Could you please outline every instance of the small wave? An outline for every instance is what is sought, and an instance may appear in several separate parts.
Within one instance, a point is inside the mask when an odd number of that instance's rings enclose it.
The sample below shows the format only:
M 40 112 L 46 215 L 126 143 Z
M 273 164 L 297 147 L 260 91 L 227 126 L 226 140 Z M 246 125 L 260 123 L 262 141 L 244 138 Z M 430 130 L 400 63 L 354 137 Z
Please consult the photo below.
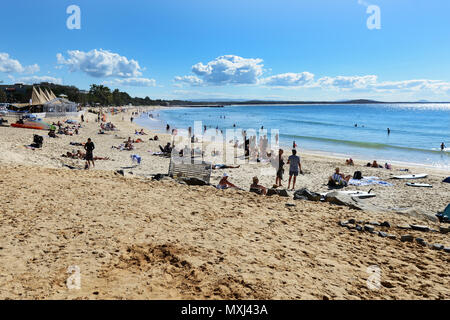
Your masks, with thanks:
M 398 146 L 388 144 L 371 142 L 367 142 L 347 140 L 328 138 L 319 137 L 305 136 L 296 135 L 280 134 L 281 138 L 282 137 L 297 139 L 302 139 L 332 143 L 341 144 L 362 148 L 375 149 L 393 149 L 409 151 L 424 152 L 432 153 L 437 154 L 442 153 L 442 151 L 433 149 L 428 149 L 408 147 Z M 443 150 L 446 154 L 450 152 L 449 147 Z

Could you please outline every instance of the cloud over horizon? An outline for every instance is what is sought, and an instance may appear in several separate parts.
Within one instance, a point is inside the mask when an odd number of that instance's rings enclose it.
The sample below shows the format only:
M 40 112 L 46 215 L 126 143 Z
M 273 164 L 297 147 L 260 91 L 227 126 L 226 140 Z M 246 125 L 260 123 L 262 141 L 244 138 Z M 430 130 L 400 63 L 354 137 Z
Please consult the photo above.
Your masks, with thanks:
M 254 59 L 250 58 L 249 59 L 234 55 L 224 55 L 218 57 L 211 61 L 205 64 L 200 62 L 192 66 L 192 72 L 196 75 L 194 76 L 175 77 L 175 82 L 185 82 L 196 85 L 202 84 L 209 85 L 245 84 L 256 84 L 263 71 L 263 60 L 258 58 Z
M 123 79 L 115 79 L 112 81 L 105 81 L 104 84 L 118 86 L 124 85 L 124 86 L 145 87 L 152 87 L 156 86 L 156 80 L 152 79 L 144 78 L 127 78 Z
M 32 74 L 40 71 L 40 67 L 36 64 L 35 64 L 28 66 L 22 66 L 22 65 L 18 60 L 10 58 L 9 54 L 0 52 L 0 72 L 9 73 L 13 73 Z
M 60 65 L 64 65 L 68 66 L 71 72 L 80 71 L 96 78 L 109 77 L 131 78 L 142 76 L 142 69 L 137 61 L 120 55 L 107 50 L 99 49 L 100 50 L 94 49 L 87 52 L 76 50 L 67 50 L 68 58 L 66 58 L 60 53 L 57 54 L 57 63 Z

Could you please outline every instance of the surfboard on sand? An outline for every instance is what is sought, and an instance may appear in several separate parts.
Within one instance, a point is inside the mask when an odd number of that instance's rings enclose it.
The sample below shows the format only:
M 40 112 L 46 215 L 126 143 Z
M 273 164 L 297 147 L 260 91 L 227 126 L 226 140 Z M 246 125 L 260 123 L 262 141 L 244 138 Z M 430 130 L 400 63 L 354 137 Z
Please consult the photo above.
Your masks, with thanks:
M 418 187 L 426 187 L 430 188 L 433 186 L 429 184 L 417 183 L 408 183 L 410 182 L 406 183 L 407 186 Z
M 429 175 L 425 174 L 413 174 L 411 175 L 406 175 L 394 176 L 391 178 L 396 179 L 418 179 L 425 178 Z
M 328 193 L 324 193 L 320 195 L 326 196 L 329 194 L 333 193 L 339 195 L 348 195 L 352 197 L 360 198 L 360 199 L 376 197 L 376 194 L 374 193 L 370 193 L 356 190 L 350 191 L 352 190 L 349 190 L 345 191 L 333 191 Z

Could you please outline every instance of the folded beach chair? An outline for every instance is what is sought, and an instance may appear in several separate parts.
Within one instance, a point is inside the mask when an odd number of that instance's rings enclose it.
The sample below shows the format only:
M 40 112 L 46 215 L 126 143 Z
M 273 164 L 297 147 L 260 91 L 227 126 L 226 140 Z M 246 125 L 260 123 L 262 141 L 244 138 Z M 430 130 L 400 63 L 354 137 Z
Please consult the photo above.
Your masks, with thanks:
M 207 184 L 211 183 L 210 182 L 211 172 L 212 168 L 212 164 L 207 162 L 202 161 L 201 163 L 183 162 L 184 158 L 177 158 L 171 157 L 168 175 L 174 178 L 180 177 L 181 178 L 195 178 L 203 181 Z

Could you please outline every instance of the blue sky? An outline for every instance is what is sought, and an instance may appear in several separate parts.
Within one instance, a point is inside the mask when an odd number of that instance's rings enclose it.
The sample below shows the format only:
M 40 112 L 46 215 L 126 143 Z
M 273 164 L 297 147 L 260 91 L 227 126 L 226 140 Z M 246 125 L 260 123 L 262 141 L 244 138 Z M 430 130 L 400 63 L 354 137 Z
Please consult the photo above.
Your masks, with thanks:
M 399 0 L 220 0 L 130 0 L 126 1 L 110 0 L 45 0 L 41 1 L 23 0 L 2 2 L 0 14 L 2 37 L 0 44 L 0 80 L 5 83 L 47 80 L 88 89 L 91 83 L 103 84 L 126 91 L 134 96 L 175 99 L 266 99 L 337 100 L 349 98 L 370 98 L 388 101 L 415 101 L 420 99 L 450 101 L 450 2 L 446 0 L 413 1 Z M 69 30 L 65 24 L 70 15 L 65 12 L 69 5 L 78 5 L 81 11 L 81 30 Z M 371 4 L 380 8 L 380 29 L 369 29 L 366 22 L 370 16 L 366 11 Z

